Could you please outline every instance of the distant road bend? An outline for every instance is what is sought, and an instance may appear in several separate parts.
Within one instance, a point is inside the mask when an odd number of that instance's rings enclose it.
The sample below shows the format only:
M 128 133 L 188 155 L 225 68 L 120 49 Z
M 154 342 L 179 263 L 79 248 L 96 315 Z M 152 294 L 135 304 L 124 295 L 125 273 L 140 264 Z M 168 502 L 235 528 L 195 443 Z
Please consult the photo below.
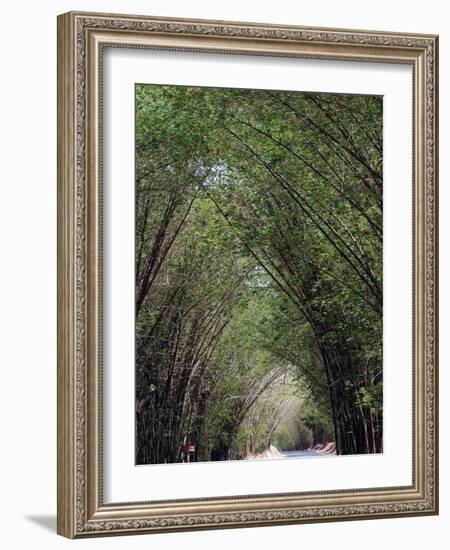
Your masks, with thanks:
M 312 450 L 299 451 L 295 450 L 297 451 L 280 451 L 282 456 L 282 458 L 288 459 L 295 458 L 314 458 L 327 456 L 328 455 Z

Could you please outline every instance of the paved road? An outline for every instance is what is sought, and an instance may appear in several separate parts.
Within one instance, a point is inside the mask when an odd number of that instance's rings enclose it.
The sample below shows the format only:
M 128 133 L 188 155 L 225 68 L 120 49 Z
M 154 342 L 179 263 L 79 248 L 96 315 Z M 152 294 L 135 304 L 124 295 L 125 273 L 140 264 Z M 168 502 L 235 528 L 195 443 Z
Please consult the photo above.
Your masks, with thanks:
M 288 458 L 286 459 L 295 458 L 315 458 L 327 456 L 316 451 L 310 451 L 306 450 L 308 451 L 282 451 L 283 458 Z

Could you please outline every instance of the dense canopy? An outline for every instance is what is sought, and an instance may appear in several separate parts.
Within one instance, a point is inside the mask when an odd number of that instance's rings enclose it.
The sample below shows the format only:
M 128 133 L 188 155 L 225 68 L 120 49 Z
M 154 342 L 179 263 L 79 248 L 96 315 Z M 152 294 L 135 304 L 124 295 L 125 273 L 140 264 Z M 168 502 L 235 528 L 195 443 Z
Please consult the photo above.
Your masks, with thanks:
M 339 454 L 372 453 L 382 451 L 382 216 L 383 200 L 382 159 L 382 98 L 376 97 L 278 91 L 140 85 L 136 87 L 136 460 L 138 464 L 249 458 L 275 445 L 278 449 L 300 449 L 334 440 Z

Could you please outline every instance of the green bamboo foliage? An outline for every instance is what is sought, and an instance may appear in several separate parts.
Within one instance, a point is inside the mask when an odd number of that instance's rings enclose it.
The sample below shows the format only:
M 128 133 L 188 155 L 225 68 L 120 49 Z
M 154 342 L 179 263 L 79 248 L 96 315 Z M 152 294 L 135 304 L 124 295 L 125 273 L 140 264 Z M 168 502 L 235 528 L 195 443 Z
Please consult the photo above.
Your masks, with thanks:
M 335 440 L 338 454 L 382 452 L 382 305 L 383 188 L 382 167 L 382 98 L 311 93 L 138 85 L 136 89 L 136 459 L 138 464 L 204 460 L 241 459 L 256 455 L 276 443 L 279 448 L 301 448 Z

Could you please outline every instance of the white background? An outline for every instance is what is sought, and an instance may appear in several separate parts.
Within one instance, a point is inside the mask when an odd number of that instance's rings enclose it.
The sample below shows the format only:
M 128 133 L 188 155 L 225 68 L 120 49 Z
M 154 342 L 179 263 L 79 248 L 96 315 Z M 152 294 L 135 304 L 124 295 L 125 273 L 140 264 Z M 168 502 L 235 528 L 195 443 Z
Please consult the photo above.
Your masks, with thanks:
M 146 536 L 70 542 L 54 535 L 56 504 L 56 103 L 56 14 L 75 9 L 296 24 L 437 33 L 441 35 L 441 68 L 445 69 L 450 51 L 450 32 L 444 3 L 436 0 L 400 2 L 378 0 L 376 4 L 351 1 L 294 2 L 287 0 L 248 2 L 237 0 L 218 2 L 155 0 L 147 3 L 136 1 L 48 1 L 42 3 L 18 1 L 2 5 L 2 79 L 0 109 L 0 124 L 2 145 L 0 218 L 1 258 L 0 284 L 1 340 L 0 353 L 3 378 L 0 387 L 1 444 L 0 471 L 2 546 L 9 549 L 29 547 L 48 550 L 76 544 L 86 547 L 147 548 L 151 545 L 159 550 L 180 548 L 271 548 L 276 545 L 327 547 L 332 545 L 334 550 L 375 549 L 397 545 L 413 550 L 432 545 L 439 549 L 446 546 L 440 542 L 449 531 L 450 509 L 449 443 L 450 401 L 447 395 L 450 387 L 449 364 L 449 339 L 445 337 L 449 330 L 450 218 L 448 214 L 450 163 L 446 154 L 450 146 L 450 84 L 447 70 L 441 71 L 441 282 L 441 332 L 443 336 L 441 348 L 441 517 L 368 521 Z
M 325 61 L 279 58 L 202 54 L 110 48 L 104 54 L 103 134 L 104 138 L 104 311 L 103 353 L 104 413 L 104 497 L 106 502 L 133 502 L 154 499 L 225 496 L 410 485 L 412 481 L 411 402 L 412 365 L 411 360 L 412 325 L 412 224 L 412 133 L 411 122 L 412 90 L 412 68 L 405 65 Z M 135 398 L 134 393 L 134 357 L 135 337 L 134 250 L 135 234 L 134 205 L 135 197 L 134 104 L 136 83 L 151 83 L 268 88 L 310 91 L 375 94 L 383 97 L 384 170 L 384 271 L 383 275 L 384 311 L 383 365 L 384 399 L 383 454 L 374 455 L 329 457 L 321 460 L 291 460 L 239 461 L 191 464 L 151 465 L 135 467 L 134 448 Z

